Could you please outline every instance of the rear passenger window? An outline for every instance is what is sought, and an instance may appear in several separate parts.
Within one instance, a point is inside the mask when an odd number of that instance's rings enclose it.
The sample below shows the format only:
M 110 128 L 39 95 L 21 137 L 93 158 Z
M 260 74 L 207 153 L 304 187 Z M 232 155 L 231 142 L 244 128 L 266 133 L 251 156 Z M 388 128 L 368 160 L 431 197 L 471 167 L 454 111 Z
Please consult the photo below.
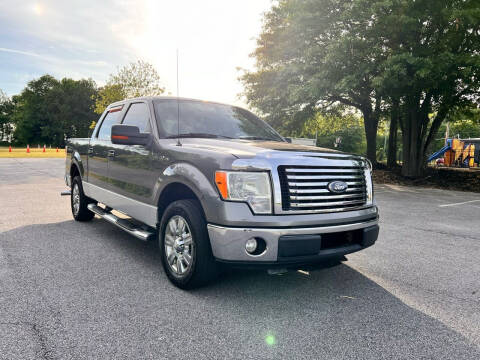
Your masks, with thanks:
M 108 112 L 105 117 L 102 123 L 97 137 L 102 140 L 110 140 L 111 136 L 111 130 L 112 126 L 119 123 L 119 116 L 121 112 L 122 111 L 117 111 L 113 112 Z
M 145 133 L 151 133 L 150 122 L 150 115 L 148 107 L 145 103 L 134 103 L 130 105 L 130 106 L 123 121 L 122 125 L 128 125 L 137 126 L 140 132 Z

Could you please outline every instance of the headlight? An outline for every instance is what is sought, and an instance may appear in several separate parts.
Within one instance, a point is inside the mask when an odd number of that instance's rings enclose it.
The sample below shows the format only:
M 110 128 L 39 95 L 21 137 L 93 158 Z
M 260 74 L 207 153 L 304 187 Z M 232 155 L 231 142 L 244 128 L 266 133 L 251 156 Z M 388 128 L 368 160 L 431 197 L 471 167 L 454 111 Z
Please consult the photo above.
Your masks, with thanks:
M 272 213 L 271 196 L 271 187 L 269 174 L 265 172 L 239 172 L 217 171 L 215 174 L 215 181 L 218 189 L 221 195 L 224 200 L 243 202 L 248 203 L 254 213 L 263 214 Z
M 370 160 L 365 158 L 365 162 L 366 164 L 365 168 L 364 173 L 366 184 L 366 205 L 372 205 L 373 203 L 373 188 L 372 175 L 371 177 L 372 171 L 372 164 Z
M 373 169 L 372 162 L 367 158 L 365 158 L 366 168 L 371 171 Z

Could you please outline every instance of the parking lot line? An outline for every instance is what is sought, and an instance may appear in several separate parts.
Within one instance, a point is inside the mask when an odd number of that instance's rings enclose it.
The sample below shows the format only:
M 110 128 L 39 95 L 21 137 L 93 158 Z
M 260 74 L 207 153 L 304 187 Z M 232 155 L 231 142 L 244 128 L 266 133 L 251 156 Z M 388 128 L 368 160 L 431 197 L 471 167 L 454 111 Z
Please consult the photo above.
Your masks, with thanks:
M 457 203 L 445 204 L 439 205 L 439 207 L 446 207 L 462 205 L 475 202 L 480 202 L 480 199 L 476 199 L 478 200 L 473 200 L 462 202 Z

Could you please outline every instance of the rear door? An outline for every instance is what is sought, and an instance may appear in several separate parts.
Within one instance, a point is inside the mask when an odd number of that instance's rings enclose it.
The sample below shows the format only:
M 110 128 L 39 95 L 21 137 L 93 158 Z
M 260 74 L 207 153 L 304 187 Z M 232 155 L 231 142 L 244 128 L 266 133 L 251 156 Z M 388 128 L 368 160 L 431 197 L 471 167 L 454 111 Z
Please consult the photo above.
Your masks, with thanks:
M 152 169 L 152 146 L 134 145 L 127 145 L 111 144 L 111 153 L 113 152 L 109 158 L 109 181 L 110 189 L 116 193 L 120 194 L 132 199 L 147 203 L 151 202 L 153 190 L 156 181 L 156 177 Z M 121 123 L 127 125 L 137 126 L 142 133 L 152 133 L 152 115 L 148 103 L 143 101 L 136 101 L 129 104 L 125 114 Z
M 114 124 L 118 124 L 120 121 L 123 108 L 123 105 L 119 105 L 108 109 L 101 120 L 99 127 L 94 132 L 90 141 L 90 145 L 88 151 L 88 181 L 90 184 L 98 186 L 104 189 L 108 189 L 109 185 L 108 178 L 108 162 L 109 152 L 111 145 L 110 137 L 111 135 L 111 128 Z

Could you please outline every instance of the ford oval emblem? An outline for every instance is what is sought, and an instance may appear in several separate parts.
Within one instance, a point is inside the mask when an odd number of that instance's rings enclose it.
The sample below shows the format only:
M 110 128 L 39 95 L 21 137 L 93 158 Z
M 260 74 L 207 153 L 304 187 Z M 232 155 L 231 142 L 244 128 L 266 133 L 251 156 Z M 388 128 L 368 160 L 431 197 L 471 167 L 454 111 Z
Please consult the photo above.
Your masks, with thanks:
M 337 193 L 343 193 L 347 190 L 348 186 L 346 182 L 340 181 L 331 181 L 327 186 L 327 187 L 330 192 Z

